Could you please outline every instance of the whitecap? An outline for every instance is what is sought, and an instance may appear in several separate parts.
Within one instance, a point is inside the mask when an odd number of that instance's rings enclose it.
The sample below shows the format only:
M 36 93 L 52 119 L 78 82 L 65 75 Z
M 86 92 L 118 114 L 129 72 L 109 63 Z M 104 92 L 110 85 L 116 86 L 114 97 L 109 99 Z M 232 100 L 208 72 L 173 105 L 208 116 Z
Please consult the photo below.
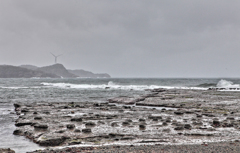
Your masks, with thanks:
M 240 88 L 240 85 L 238 84 L 233 84 L 233 82 L 221 79 L 217 84 L 217 87 L 220 88 Z

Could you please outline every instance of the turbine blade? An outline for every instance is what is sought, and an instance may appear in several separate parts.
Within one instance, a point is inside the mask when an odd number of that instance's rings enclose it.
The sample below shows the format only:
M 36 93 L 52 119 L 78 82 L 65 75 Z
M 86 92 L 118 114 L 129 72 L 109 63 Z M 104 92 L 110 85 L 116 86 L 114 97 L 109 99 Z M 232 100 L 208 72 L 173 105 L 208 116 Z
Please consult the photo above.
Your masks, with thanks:
M 57 56 L 50 52 L 54 57 L 58 57 Z

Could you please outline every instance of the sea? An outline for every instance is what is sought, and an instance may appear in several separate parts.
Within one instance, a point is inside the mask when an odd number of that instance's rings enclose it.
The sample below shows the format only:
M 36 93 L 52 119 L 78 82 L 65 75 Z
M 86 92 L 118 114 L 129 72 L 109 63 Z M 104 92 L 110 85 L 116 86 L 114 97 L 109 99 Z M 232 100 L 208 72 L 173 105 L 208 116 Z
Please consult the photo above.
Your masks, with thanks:
M 50 78 L 33 78 L 27 79 L 23 78 L 19 79 L 0 79 L 0 148 L 10 148 L 19 153 L 45 148 L 39 146 L 22 136 L 17 136 L 13 135 L 13 132 L 16 128 L 14 124 L 17 116 L 14 112 L 13 103 L 23 103 L 44 102 L 48 103 L 55 102 L 90 102 L 88 103 L 97 102 L 105 102 L 110 98 L 122 96 L 133 97 L 137 97 L 148 93 L 150 89 L 160 88 L 171 89 L 187 89 L 206 90 L 211 87 L 232 88 L 240 88 L 240 78 L 73 78 L 52 79 Z

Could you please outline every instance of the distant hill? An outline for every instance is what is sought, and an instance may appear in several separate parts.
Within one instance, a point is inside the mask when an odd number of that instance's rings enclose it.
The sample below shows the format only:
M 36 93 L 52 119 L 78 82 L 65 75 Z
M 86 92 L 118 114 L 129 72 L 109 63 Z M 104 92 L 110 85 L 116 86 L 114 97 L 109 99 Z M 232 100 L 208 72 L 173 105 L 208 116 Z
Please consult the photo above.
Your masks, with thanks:
M 26 68 L 31 70 L 35 70 L 39 68 L 39 67 L 32 65 L 21 65 L 18 67 Z
M 32 65 L 11 66 L 9 65 L 0 65 L 0 78 L 30 78 L 34 77 L 47 78 L 74 78 L 78 77 L 87 78 L 108 78 L 112 77 L 110 75 L 106 73 L 102 73 L 96 74 L 89 71 L 81 70 L 68 70 L 61 64 L 56 64 L 52 65 L 43 67 L 39 67 Z
M 53 78 L 58 78 L 60 77 L 54 74 L 51 74 L 40 71 L 32 70 L 20 67 L 7 65 L 0 65 L 0 78 L 28 78 L 37 77 L 44 78 L 48 77 Z
M 69 72 L 78 76 L 78 77 L 89 78 L 109 78 L 112 77 L 108 74 L 106 73 L 95 74 L 89 71 L 81 70 L 68 70 Z
M 61 64 L 54 64 L 54 65 L 42 67 L 37 69 L 38 71 L 42 71 L 42 72 L 55 74 L 61 77 L 66 78 L 75 78 L 79 76 L 76 75 L 71 73 Z

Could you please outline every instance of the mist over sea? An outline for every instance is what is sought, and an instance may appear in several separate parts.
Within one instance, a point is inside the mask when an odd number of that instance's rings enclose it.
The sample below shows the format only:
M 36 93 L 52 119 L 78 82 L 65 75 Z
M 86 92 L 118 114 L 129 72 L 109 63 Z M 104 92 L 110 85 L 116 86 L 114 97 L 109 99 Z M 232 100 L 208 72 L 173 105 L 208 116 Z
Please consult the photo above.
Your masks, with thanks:
M 148 93 L 146 89 L 163 88 L 169 89 L 176 88 L 187 89 L 206 90 L 210 87 L 229 87 L 240 88 L 240 79 L 236 78 L 160 78 L 102 78 L 96 79 L 86 78 L 64 79 L 48 79 L 32 78 L 30 79 L 0 79 L 0 148 L 11 148 L 18 152 L 26 152 L 26 151 L 39 149 L 39 146 L 26 139 L 23 137 L 15 136 L 12 134 L 15 129 L 14 121 L 17 117 L 14 113 L 14 109 L 13 104 L 16 103 L 53 102 L 106 102 L 110 98 L 122 96 L 135 97 Z

